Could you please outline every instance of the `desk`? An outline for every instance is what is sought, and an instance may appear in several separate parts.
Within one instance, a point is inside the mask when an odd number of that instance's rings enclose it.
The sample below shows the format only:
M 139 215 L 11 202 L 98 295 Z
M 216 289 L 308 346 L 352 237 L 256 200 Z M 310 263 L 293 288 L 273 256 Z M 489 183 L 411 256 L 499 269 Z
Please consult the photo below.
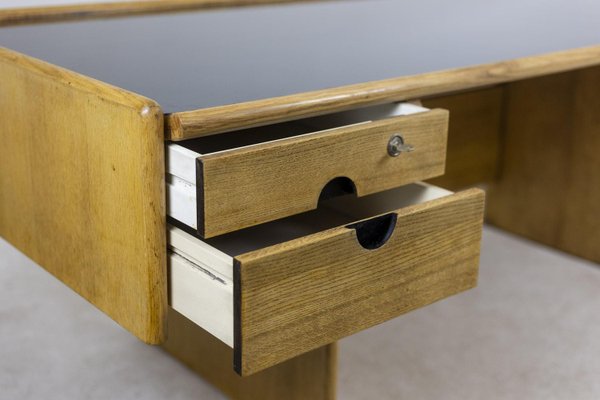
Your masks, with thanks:
M 565 8 L 562 2 L 550 2 L 544 5 L 509 3 L 482 8 L 474 2 L 458 5 L 430 2 L 400 6 L 397 2 L 378 1 L 376 6 L 360 2 L 318 4 L 195 13 L 8 28 L 1 29 L 2 45 L 24 54 L 2 51 L 3 66 L 18 82 L 2 100 L 5 121 L 13 119 L 19 129 L 3 130 L 5 147 L 2 186 L 11 188 L 4 200 L 0 227 L 3 235 L 143 340 L 159 344 L 168 332 L 167 348 L 231 395 L 260 397 L 261 390 L 286 390 L 280 382 L 291 380 L 295 396 L 318 398 L 333 397 L 334 345 L 315 349 L 252 378 L 239 378 L 227 367 L 230 350 L 172 311 L 167 326 L 165 259 L 163 139 L 179 141 L 399 101 L 418 100 L 427 107 L 441 107 L 451 111 L 446 174 L 434 182 L 453 189 L 488 183 L 487 220 L 499 226 L 594 261 L 600 261 L 597 239 L 600 196 L 597 117 L 600 53 L 596 23 L 600 8 L 584 3 Z M 86 184 L 90 172 L 103 181 L 143 182 L 130 193 L 95 185 L 71 195 L 71 188 Z M 62 213 L 70 229 L 49 241 L 44 227 L 56 227 L 57 213 Z M 38 186 L 33 170 L 55 176 L 71 179 Z M 108 86 L 27 57 L 32 56 L 116 86 Z M 104 249 L 98 240 L 118 235 L 117 248 Z M 131 198 L 132 212 L 114 211 L 124 198 Z M 125 281 L 135 295 L 107 289 Z M 125 234 L 113 230 L 116 221 L 132 221 Z M 48 151 L 27 153 L 34 141 L 41 141 Z M 141 270 L 103 269 L 105 265 L 135 265 Z M 88 163 L 93 167 L 72 179 L 72 173 Z M 71 89 L 84 94 L 82 100 L 73 101 Z M 201 360 L 193 354 L 211 354 L 210 360 Z M 135 261 L 142 253 L 148 258 L 140 265 Z M 577 29 L 560 30 L 555 27 L 576 25 Z M 127 130 L 127 136 L 106 135 Z M 40 199 L 53 199 L 39 208 Z M 58 96 L 62 105 L 50 106 Z M 95 222 L 97 214 L 105 224 Z

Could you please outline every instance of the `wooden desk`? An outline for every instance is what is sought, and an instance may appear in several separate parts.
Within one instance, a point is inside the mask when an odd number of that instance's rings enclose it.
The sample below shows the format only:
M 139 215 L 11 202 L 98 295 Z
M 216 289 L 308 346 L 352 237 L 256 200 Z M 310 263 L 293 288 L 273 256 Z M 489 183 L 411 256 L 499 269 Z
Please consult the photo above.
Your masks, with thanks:
M 231 350 L 173 311 L 166 325 L 165 218 L 163 139 L 179 141 L 405 100 L 419 100 L 429 108 L 441 107 L 451 111 L 446 174 L 434 182 L 453 189 L 484 183 L 488 185 L 487 219 L 498 226 L 595 261 L 600 261 L 598 241 L 600 181 L 597 105 L 600 55 L 597 23 L 600 7 L 549 1 L 541 11 L 536 4 L 508 3 L 497 5 L 423 3 L 404 5 L 391 1 L 334 3 L 154 16 L 0 29 L 0 44 L 27 56 L 4 49 L 1 54 L 3 92 L 0 101 L 3 124 L 2 187 L 0 222 L 1 234 L 143 340 L 159 344 L 168 332 L 167 349 L 228 393 L 241 398 L 264 398 L 266 392 L 276 397 L 333 398 L 335 345 L 324 346 L 247 378 L 238 378 L 230 368 Z M 83 74 L 75 75 L 54 65 Z

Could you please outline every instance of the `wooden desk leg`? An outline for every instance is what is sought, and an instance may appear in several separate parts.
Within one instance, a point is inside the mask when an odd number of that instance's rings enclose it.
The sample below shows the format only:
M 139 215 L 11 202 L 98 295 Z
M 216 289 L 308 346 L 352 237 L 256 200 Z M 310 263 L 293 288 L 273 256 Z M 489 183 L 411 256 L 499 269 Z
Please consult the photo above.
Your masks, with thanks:
M 175 311 L 169 310 L 168 339 L 164 346 L 166 350 L 223 392 L 233 399 L 264 400 L 277 399 L 302 400 L 306 399 L 317 400 L 335 400 L 337 349 L 337 344 L 325 346 L 245 378 L 238 376 L 233 369 L 233 355 L 231 349 Z
M 508 84 L 506 91 L 505 128 L 503 157 L 500 180 L 488 190 L 488 220 L 493 224 L 518 234 L 596 262 L 600 262 L 600 67 L 586 69 Z

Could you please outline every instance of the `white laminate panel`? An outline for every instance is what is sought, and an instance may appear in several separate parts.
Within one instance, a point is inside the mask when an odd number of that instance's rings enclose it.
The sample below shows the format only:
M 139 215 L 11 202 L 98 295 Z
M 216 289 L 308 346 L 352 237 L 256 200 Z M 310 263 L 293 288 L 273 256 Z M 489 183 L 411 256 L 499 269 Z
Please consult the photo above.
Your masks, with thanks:
M 233 348 L 233 283 L 229 280 L 222 279 L 208 272 L 200 266 L 171 251 L 168 256 L 169 266 L 169 283 L 170 287 L 169 298 L 169 303 L 171 307 L 214 336 L 229 346 Z

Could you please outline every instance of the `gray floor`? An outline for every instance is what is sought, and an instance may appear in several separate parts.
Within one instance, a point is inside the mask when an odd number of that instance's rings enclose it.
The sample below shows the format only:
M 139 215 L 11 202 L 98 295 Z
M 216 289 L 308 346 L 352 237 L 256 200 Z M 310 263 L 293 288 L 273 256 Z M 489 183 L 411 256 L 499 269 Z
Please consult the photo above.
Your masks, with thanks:
M 600 267 L 519 239 L 490 228 L 485 229 L 480 284 L 478 288 L 343 340 L 340 349 L 339 398 L 344 399 L 542 399 L 592 400 L 600 397 Z M 0 239 L 0 399 L 203 399 L 224 399 L 221 395 L 159 349 L 142 344 Z

